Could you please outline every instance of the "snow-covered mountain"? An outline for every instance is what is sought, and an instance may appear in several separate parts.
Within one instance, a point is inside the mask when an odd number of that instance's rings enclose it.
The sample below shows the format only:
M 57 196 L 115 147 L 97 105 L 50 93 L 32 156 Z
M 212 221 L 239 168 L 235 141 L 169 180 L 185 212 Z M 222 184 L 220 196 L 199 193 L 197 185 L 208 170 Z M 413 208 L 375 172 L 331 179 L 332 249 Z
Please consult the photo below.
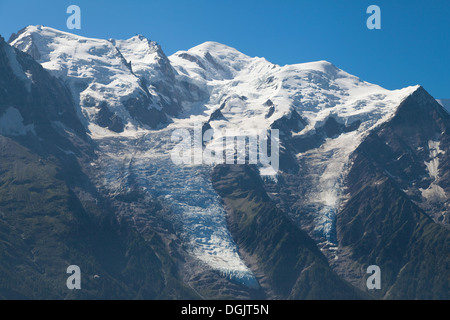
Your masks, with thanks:
M 102 151 L 100 162 L 105 181 L 104 185 L 116 192 L 126 189 L 130 173 L 137 176 L 141 185 L 157 195 L 163 195 L 181 216 L 183 230 L 193 244 L 192 251 L 197 257 L 225 273 L 241 271 L 249 272 L 237 255 L 237 250 L 226 228 L 225 215 L 207 177 L 209 167 L 191 167 L 181 168 L 173 164 L 169 156 L 172 145 L 169 134 L 176 128 L 192 128 L 197 122 L 206 123 L 213 112 L 219 109 L 224 118 L 209 120 L 210 126 L 219 133 L 211 143 L 221 142 L 225 132 L 238 132 L 244 129 L 267 130 L 277 119 L 290 117 L 295 110 L 307 123 L 300 135 L 309 136 L 332 116 L 339 123 L 347 125 L 360 121 L 357 130 L 327 140 L 319 147 L 297 155 L 311 167 L 310 188 L 305 205 L 318 207 L 317 228 L 328 236 L 332 231 L 332 222 L 339 203 L 339 188 L 351 153 L 370 130 L 391 118 L 401 101 L 417 89 L 417 86 L 395 91 L 390 91 L 363 81 L 343 71 L 326 61 L 284 66 L 275 65 L 262 58 L 249 57 L 228 46 L 212 42 L 207 42 L 189 50 L 178 52 L 167 59 L 158 44 L 139 35 L 126 40 L 108 40 L 90 39 L 42 26 L 30 26 L 18 34 L 10 44 L 23 51 L 31 53 L 50 73 L 68 83 L 79 106 L 80 116 Z M 128 101 L 146 100 L 148 110 L 156 110 L 158 117 L 165 117 L 163 106 L 154 102 L 160 93 L 156 90 L 166 83 L 171 90 L 178 79 L 189 83 L 188 87 L 199 87 L 204 97 L 197 95 L 198 101 L 190 102 L 184 95 L 178 101 L 182 106 L 182 115 L 167 127 L 154 131 L 147 127 L 139 110 L 132 117 Z M 123 133 L 110 127 L 104 128 L 98 124 L 98 118 L 104 107 L 103 103 L 125 126 Z M 161 94 L 161 101 L 171 99 Z
M 219 132 L 242 130 L 247 127 L 262 130 L 270 128 L 279 118 L 290 118 L 293 112 L 298 114 L 308 123 L 301 133 L 293 133 L 306 137 L 312 135 L 331 117 L 343 125 L 360 124 L 356 130 L 327 140 L 320 147 L 297 154 L 307 166 L 311 166 L 310 186 L 305 205 L 319 207 L 322 213 L 317 218 L 317 229 L 329 234 L 335 211 L 339 204 L 339 196 L 340 184 L 351 153 L 371 130 L 392 117 L 401 101 L 415 91 L 419 86 L 406 88 L 402 90 L 390 91 L 363 81 L 343 71 L 326 61 L 283 66 L 277 66 L 262 58 L 252 58 L 244 55 L 236 50 L 217 43 L 208 42 L 184 52 L 178 52 L 171 56 L 170 60 L 178 72 L 205 83 L 205 87 L 209 88 L 209 99 L 205 104 L 206 112 L 211 113 L 219 109 L 223 117 L 209 122 L 210 126 Z
M 168 121 L 167 116 L 177 114 L 182 108 L 183 99 L 192 99 L 192 95 L 201 94 L 192 87 L 189 91 L 184 84 L 175 82 L 175 73 L 159 45 L 140 36 L 136 36 L 124 41 L 90 39 L 42 26 L 29 26 L 11 38 L 11 45 L 29 54 L 54 75 L 68 83 L 73 95 L 80 107 L 79 111 L 91 133 L 103 135 L 113 132 L 134 132 L 140 128 L 153 128 Z
M 208 124 L 215 132 L 207 147 L 213 148 L 221 143 L 227 135 L 240 136 L 252 130 L 262 133 L 275 128 L 280 130 L 282 172 L 289 172 L 301 166 L 301 186 L 296 186 L 299 193 L 296 201 L 304 210 L 286 212 L 292 220 L 316 239 L 322 248 L 338 248 L 335 218 L 348 196 L 345 192 L 347 175 L 352 166 L 352 155 L 361 143 L 376 130 L 392 120 L 405 100 L 423 89 L 419 85 L 397 90 L 387 90 L 377 85 L 368 83 L 340 69 L 326 61 L 280 66 L 258 57 L 250 57 L 228 46 L 213 42 L 207 42 L 186 51 L 180 51 L 167 58 L 158 44 L 140 35 L 124 40 L 91 39 L 41 26 L 29 26 L 11 37 L 10 45 L 29 54 L 51 74 L 69 87 L 77 108 L 77 114 L 97 148 L 97 158 L 90 164 L 97 187 L 111 197 L 124 194 L 138 187 L 168 207 L 173 213 L 170 218 L 190 254 L 207 267 L 251 288 L 258 288 L 260 284 L 255 271 L 243 257 L 228 228 L 226 210 L 211 181 L 211 164 L 175 165 L 170 156 L 175 144 L 171 134 L 177 129 L 193 130 L 195 126 Z M 269 195 L 282 205 L 285 200 L 274 185 L 283 188 L 283 175 L 260 168 L 259 174 L 268 182 Z M 436 159 L 440 152 L 438 136 L 430 145 Z M 438 170 L 433 159 L 427 166 L 431 174 L 437 174 Z M 436 183 L 435 188 L 447 192 Z M 31 81 L 26 76 L 22 81 Z

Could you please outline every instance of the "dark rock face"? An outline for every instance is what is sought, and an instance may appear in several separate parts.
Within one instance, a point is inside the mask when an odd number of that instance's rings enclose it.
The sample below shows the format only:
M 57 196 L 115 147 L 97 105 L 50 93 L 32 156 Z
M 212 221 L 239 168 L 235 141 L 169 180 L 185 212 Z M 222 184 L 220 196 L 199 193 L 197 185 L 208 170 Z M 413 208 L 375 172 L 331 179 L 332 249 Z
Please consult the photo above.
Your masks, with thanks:
M 177 73 L 162 49 L 160 45 L 141 36 L 141 40 L 146 41 L 150 47 L 152 47 L 156 54 L 156 63 L 154 67 L 157 72 L 158 76 L 152 77 L 147 77 L 136 72 L 135 74 L 140 78 L 142 86 L 147 96 L 138 103 L 139 107 L 134 106 L 134 101 L 131 105 L 135 108 L 130 109 L 130 113 L 139 121 L 145 121 L 144 124 L 148 125 L 152 128 L 156 128 L 158 125 L 167 124 L 168 119 L 166 115 L 173 116 L 177 116 L 183 111 L 182 102 L 187 101 L 191 102 L 205 100 L 208 95 L 193 83 L 184 80 L 180 80 Z M 196 58 L 186 53 L 179 55 L 185 59 L 200 63 Z M 149 92 L 150 87 L 154 88 L 157 96 L 152 96 Z M 152 108 L 155 104 L 158 105 L 160 110 Z M 144 114 L 144 120 L 139 118 L 139 114 Z M 154 109 L 149 112 L 145 111 L 148 109 Z
M 149 107 L 150 99 L 144 96 L 143 97 L 128 99 L 124 104 L 132 117 L 138 122 L 143 125 L 147 125 L 151 128 L 156 128 L 160 125 L 167 123 L 168 119 L 165 112 Z
M 305 127 L 307 125 L 307 121 L 300 116 L 293 108 L 290 115 L 290 116 L 281 118 L 273 122 L 271 129 L 275 129 L 279 130 L 280 141 L 279 160 L 280 169 L 285 172 L 298 172 L 299 168 L 298 163 L 295 156 L 296 150 L 293 144 L 294 140 L 292 137 L 293 132 L 297 133 L 302 131 Z M 265 104 L 269 106 L 269 114 L 274 107 L 273 103 L 270 100 Z
M 348 125 L 338 123 L 334 117 L 329 117 L 326 121 L 323 126 L 317 129 L 318 133 L 323 133 L 326 137 L 331 138 L 339 136 L 340 134 L 354 131 L 358 129 L 362 121 L 358 120 Z
M 102 127 L 118 133 L 123 132 L 124 126 L 124 125 L 119 117 L 115 114 L 109 110 L 106 103 L 102 103 L 99 107 L 100 111 L 97 114 L 97 124 Z
M 268 111 L 266 115 L 265 114 L 265 118 L 270 118 L 273 114 L 275 110 L 275 107 L 274 106 L 270 106 Z
M 204 65 L 203 65 L 199 59 L 187 53 L 180 53 L 178 56 L 184 59 L 195 63 L 200 67 L 203 69 L 206 69 Z
M 374 264 L 379 266 L 382 271 L 382 290 L 373 293 L 379 298 L 412 299 L 448 299 L 448 279 L 446 275 L 446 262 L 450 241 L 450 237 L 447 229 L 436 223 L 422 210 L 412 202 L 391 178 L 386 176 L 382 169 L 373 164 L 366 156 L 367 149 L 372 151 L 373 147 L 370 140 L 361 145 L 356 152 L 356 157 L 347 182 L 351 196 L 337 216 L 337 234 L 339 243 L 341 247 L 337 254 L 348 251 L 350 256 L 336 262 L 334 266 L 338 273 L 350 268 L 359 269 L 362 273 L 365 267 Z M 362 288 L 364 283 L 353 282 Z M 432 251 L 425 249 L 434 246 Z
M 226 119 L 220 110 L 221 109 L 218 109 L 214 111 L 211 115 L 209 121 L 223 120 L 227 120 Z
M 344 133 L 355 131 L 360 127 L 361 121 L 358 120 L 347 125 L 338 122 L 335 118 L 331 116 L 325 122 L 322 126 L 318 126 L 313 134 L 295 136 L 292 140 L 291 143 L 297 152 L 304 152 L 311 149 L 319 147 L 325 140 L 327 138 L 335 138 Z
M 292 131 L 293 132 L 297 132 L 301 131 L 306 125 L 307 123 L 293 108 L 290 115 L 290 117 L 283 117 L 273 122 L 271 128 L 280 130 L 280 135 L 290 135 Z
M 333 263 L 336 271 L 344 275 L 345 270 L 354 268 L 355 272 L 362 270 L 364 266 L 375 264 L 381 267 L 383 284 L 381 290 L 375 293 L 378 298 L 397 299 L 449 299 L 447 268 L 450 245 L 450 235 L 448 231 L 448 199 L 443 198 L 441 206 L 433 206 L 418 194 L 419 188 L 428 188 L 431 182 L 440 186 L 441 178 L 431 180 L 424 163 L 429 160 L 429 141 L 440 141 L 440 147 L 444 152 L 439 155 L 439 172 L 448 172 L 448 143 L 450 119 L 447 113 L 428 95 L 424 89 L 420 88 L 400 105 L 393 119 L 371 134 L 354 152 L 351 169 L 347 178 L 347 200 L 337 216 L 337 236 L 344 258 Z M 361 287 L 365 285 L 348 277 Z M 448 188 L 448 185 L 442 184 L 442 188 Z
M 450 115 L 421 87 L 400 105 L 394 118 L 379 129 L 370 138 L 371 148 L 367 149 L 368 156 L 379 166 L 385 170 L 388 174 L 409 197 L 437 222 L 447 225 L 450 207 L 450 201 L 445 195 L 450 191 L 448 183 L 449 165 Z
M 7 108 L 12 107 L 16 108 L 20 113 L 23 119 L 24 125 L 34 124 L 35 129 L 38 134 L 49 134 L 52 129 L 51 121 L 59 121 L 69 128 L 75 131 L 79 136 L 84 136 L 84 129 L 77 117 L 70 92 L 63 84 L 53 77 L 48 74 L 44 69 L 29 56 L 9 46 L 0 39 L 0 88 L 0 113 L 3 114 Z M 22 68 L 18 72 L 24 72 L 23 78 L 19 78 L 15 73 L 14 68 Z M 31 79 L 25 78 L 25 71 L 29 74 Z M 14 66 L 12 64 L 19 64 Z
M 274 205 L 266 193 L 262 181 L 256 168 L 245 165 L 220 165 L 215 167 L 212 176 L 214 188 L 223 199 L 228 209 L 228 220 L 232 234 L 246 263 L 257 276 L 265 295 L 269 298 L 288 299 L 361 299 L 364 295 L 339 278 L 329 267 L 326 259 L 318 249 L 314 241 L 298 228 L 294 224 L 289 218 Z

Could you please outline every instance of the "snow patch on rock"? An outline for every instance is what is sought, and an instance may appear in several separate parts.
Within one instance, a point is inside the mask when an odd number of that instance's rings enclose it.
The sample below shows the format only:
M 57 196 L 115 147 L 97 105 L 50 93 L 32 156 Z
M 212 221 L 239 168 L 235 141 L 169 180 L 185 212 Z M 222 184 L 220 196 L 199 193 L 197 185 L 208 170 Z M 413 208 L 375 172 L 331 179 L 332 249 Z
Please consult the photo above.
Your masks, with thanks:
M 36 134 L 34 127 L 34 124 L 24 125 L 23 120 L 24 120 L 19 110 L 13 107 L 8 107 L 2 116 L 0 116 L 0 134 L 13 136 L 24 135 L 31 133 Z

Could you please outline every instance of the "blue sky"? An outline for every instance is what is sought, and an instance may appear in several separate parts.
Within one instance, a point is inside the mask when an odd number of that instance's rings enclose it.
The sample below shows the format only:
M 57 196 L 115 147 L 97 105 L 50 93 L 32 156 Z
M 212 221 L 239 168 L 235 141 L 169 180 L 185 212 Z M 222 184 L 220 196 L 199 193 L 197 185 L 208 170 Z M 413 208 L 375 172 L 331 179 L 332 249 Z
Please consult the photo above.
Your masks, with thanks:
M 370 0 L 238 0 L 139 0 L 116 1 L 93 0 L 89 1 L 75 0 L 34 1 L 30 0 L 0 0 L 0 34 L 8 39 L 11 33 L 31 24 L 40 24 L 90 37 L 123 39 L 138 34 L 142 34 L 162 45 L 164 51 L 169 55 L 179 50 L 185 50 L 206 41 L 217 41 L 233 47 L 248 55 L 264 57 L 270 61 L 281 65 L 321 60 L 327 60 L 348 72 L 389 89 L 396 89 L 421 83 L 435 98 L 450 98 L 450 0 Z M 68 30 L 66 26 L 67 14 L 66 9 L 71 3 L 81 7 L 81 30 Z M 374 4 L 381 8 L 381 30 L 370 30 L 366 27 L 367 7 Z

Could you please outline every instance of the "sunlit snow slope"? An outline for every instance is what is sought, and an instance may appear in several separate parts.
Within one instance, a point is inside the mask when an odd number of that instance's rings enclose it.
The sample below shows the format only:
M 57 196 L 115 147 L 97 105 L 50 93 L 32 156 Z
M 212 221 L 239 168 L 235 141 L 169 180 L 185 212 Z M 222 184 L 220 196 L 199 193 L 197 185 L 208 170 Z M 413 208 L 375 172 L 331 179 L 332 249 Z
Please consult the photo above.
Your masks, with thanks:
M 449 112 L 450 112 L 450 99 L 437 99 L 438 102 Z

